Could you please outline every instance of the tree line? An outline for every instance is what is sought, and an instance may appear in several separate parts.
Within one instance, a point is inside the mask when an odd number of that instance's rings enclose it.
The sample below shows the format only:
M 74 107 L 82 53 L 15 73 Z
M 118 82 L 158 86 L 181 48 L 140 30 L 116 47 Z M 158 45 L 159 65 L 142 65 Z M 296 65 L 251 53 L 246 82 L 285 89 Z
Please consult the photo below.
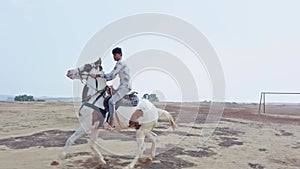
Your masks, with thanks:
M 44 100 L 35 100 L 33 96 L 24 94 L 25 95 L 21 95 L 15 96 L 14 101 L 46 101 Z

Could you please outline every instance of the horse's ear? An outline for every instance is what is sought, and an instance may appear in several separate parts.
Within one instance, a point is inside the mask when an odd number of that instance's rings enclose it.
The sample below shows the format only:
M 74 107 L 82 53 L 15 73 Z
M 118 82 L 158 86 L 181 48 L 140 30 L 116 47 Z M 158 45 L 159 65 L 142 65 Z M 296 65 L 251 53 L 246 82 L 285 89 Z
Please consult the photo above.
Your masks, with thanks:
M 99 56 L 99 59 L 95 62 L 94 62 L 97 66 L 97 64 L 101 65 L 101 58 Z

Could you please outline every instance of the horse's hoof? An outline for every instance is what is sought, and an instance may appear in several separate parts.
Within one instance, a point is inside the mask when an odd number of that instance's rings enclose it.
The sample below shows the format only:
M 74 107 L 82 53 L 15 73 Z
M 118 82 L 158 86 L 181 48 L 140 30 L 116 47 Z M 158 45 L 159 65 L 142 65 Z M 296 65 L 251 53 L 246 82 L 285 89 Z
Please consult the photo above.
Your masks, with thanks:
M 99 164 L 98 168 L 100 168 L 98 169 L 107 168 L 108 167 L 106 163 L 103 163 Z
M 146 163 L 154 161 L 153 160 L 153 158 L 151 157 L 147 157 L 146 159 Z
M 139 158 L 139 162 L 142 163 L 148 163 L 152 161 L 153 160 L 152 157 L 141 157 L 143 158 Z
M 50 165 L 53 166 L 58 166 L 59 164 L 60 163 L 56 161 L 52 161 Z
M 122 169 L 133 169 L 129 166 L 127 166 Z

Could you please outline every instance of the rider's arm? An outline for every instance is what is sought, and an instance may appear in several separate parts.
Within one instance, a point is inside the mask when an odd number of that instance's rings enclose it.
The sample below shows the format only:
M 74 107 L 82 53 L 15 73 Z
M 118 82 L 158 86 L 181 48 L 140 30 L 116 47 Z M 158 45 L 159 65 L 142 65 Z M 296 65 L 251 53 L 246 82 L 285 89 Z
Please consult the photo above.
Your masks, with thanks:
M 122 71 L 123 65 L 121 62 L 117 62 L 114 68 L 110 73 L 104 74 L 104 78 L 108 79 L 106 80 L 111 80 L 115 78 L 118 73 L 120 72 L 121 69 Z

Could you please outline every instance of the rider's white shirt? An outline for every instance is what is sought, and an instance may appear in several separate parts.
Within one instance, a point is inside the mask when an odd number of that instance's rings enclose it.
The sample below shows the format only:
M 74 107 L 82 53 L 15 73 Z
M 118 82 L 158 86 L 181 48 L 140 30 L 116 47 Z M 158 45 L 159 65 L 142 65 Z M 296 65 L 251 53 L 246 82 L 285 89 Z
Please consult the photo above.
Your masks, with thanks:
M 120 84 L 118 88 L 126 88 L 131 89 L 132 87 L 131 81 L 129 68 L 128 67 L 126 63 L 121 59 L 120 60 L 116 62 L 116 64 L 114 68 L 110 73 L 104 74 L 104 76 L 107 80 L 111 80 L 115 78 L 117 74 L 118 75 L 119 75 L 120 80 Z

